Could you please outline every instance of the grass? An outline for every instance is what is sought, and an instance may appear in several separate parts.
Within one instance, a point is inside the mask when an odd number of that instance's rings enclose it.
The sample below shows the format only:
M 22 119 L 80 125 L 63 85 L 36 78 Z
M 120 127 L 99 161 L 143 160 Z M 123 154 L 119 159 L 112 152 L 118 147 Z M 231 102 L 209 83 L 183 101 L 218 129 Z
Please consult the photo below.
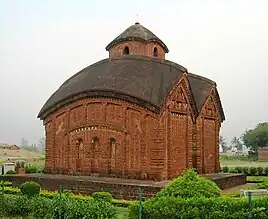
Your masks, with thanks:
M 266 167 L 268 166 L 268 162 L 267 161 L 263 162 L 255 161 L 249 161 L 233 160 L 221 160 L 220 162 L 221 166 L 226 166 L 230 167 L 243 166 L 243 167 L 245 166 L 252 167 L 250 166 L 257 167 L 259 166 Z

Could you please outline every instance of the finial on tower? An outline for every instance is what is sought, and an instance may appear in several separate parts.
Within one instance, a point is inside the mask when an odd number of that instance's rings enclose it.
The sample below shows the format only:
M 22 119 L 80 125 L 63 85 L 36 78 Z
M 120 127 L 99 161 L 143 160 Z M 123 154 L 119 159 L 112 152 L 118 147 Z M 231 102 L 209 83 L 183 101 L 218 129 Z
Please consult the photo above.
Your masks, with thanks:
M 138 19 L 138 13 L 136 16 L 136 21 L 135 25 L 139 24 Z

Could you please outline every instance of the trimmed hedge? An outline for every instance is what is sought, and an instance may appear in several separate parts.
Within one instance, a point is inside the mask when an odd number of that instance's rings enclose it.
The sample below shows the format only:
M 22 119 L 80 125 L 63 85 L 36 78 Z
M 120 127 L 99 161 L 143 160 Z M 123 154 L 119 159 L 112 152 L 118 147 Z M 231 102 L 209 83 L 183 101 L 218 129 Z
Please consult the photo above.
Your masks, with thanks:
M 62 218 L 70 218 L 74 219 L 89 218 L 99 219 L 110 218 L 115 218 L 117 210 L 114 206 L 107 202 L 102 201 L 88 200 L 74 200 L 62 197 L 62 199 L 57 198 L 49 199 L 42 197 L 38 196 L 30 198 L 27 198 L 27 196 L 15 195 L 0 195 L 0 216 L 11 217 L 20 217 L 29 216 L 35 218 L 59 218 L 60 214 Z
M 131 205 L 136 203 L 138 201 L 120 200 L 116 199 L 112 199 L 111 204 L 118 207 L 128 207 Z M 59 193 L 56 191 L 41 190 L 39 196 L 42 197 L 50 199 L 52 199 L 59 196 Z M 71 199 L 80 201 L 83 200 L 90 200 L 94 199 L 90 196 L 81 195 L 77 195 L 70 193 L 72 194 L 65 195 L 67 194 L 62 194 L 63 198 L 64 197 L 68 196 Z M 4 189 L 4 193 L 7 194 L 17 195 L 21 195 L 21 192 L 19 188 L 13 187 L 5 187 Z
M 249 208 L 247 199 L 239 199 L 222 197 L 218 198 L 197 198 L 185 199 L 171 197 L 167 197 L 156 200 L 152 199 L 143 203 L 142 219 L 176 219 L 189 218 L 212 219 L 218 218 L 225 219 L 244 219 L 248 218 L 248 212 Z M 268 197 L 263 199 L 259 199 L 253 200 L 253 218 L 264 219 L 268 218 Z M 136 219 L 138 212 L 138 206 L 137 204 L 130 207 L 130 219 Z
M 238 166 L 234 168 L 231 168 L 227 166 L 223 166 L 225 167 L 222 167 L 222 172 L 225 173 L 243 173 L 250 176 L 268 176 L 268 167 L 260 167 L 262 166 L 256 167 L 244 167 Z

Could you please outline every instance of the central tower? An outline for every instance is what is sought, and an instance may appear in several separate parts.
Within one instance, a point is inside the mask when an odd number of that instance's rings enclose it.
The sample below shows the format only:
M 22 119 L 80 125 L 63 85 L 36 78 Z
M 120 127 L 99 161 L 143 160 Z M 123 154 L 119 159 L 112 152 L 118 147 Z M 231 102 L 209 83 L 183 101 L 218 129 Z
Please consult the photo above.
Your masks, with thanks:
M 160 59 L 165 59 L 165 54 L 169 51 L 166 45 L 154 34 L 149 30 L 141 25 L 137 21 L 135 24 L 126 29 L 123 33 L 118 36 L 111 42 L 107 45 L 106 50 L 109 51 L 109 58 L 114 58 L 119 56 L 128 55 L 146 56 L 150 57 L 154 57 Z

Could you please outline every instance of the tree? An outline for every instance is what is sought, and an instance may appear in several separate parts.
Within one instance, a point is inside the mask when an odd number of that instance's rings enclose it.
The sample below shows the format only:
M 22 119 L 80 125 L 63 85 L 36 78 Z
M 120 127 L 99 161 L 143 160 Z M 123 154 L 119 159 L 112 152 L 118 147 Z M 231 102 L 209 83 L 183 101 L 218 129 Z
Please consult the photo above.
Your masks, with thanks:
M 22 138 L 21 141 L 20 147 L 22 148 L 26 148 L 29 147 L 28 142 L 25 138 Z
M 246 130 L 242 135 L 242 140 L 246 147 L 252 150 L 253 151 L 257 152 L 257 151 L 259 147 L 263 147 L 268 145 L 268 122 L 263 122 L 265 123 L 259 123 L 254 129 Z
M 233 137 L 232 141 L 231 139 L 231 143 L 232 147 L 236 148 L 238 151 L 242 151 L 243 147 L 242 142 L 241 144 L 240 138 L 236 137 Z
M 38 147 L 41 153 L 42 151 L 42 154 L 45 150 L 45 139 L 46 141 L 45 137 L 43 137 L 39 139 Z
M 227 152 L 227 151 L 229 148 L 227 145 L 225 138 L 222 136 L 220 136 L 219 141 L 219 143 L 222 148 L 223 152 Z

